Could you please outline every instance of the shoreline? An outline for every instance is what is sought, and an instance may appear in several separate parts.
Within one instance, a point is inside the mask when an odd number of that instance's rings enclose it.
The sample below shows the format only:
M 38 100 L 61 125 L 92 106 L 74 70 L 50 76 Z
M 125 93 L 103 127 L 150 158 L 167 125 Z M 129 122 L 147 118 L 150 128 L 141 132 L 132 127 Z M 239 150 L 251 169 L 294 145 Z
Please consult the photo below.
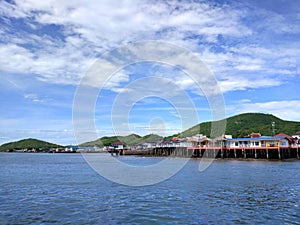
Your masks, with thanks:
M 294 158 L 276 159 L 272 159 L 256 158 L 258 159 L 252 158 L 206 158 L 198 157 L 188 157 L 168 156 L 157 156 L 153 155 L 133 154 L 127 154 L 123 155 L 115 155 L 111 157 L 128 157 L 126 156 L 145 158 L 159 158 L 164 159 L 168 158 L 177 159 L 185 159 L 189 158 L 189 160 L 196 161 L 204 160 L 205 161 L 206 159 L 209 160 L 213 159 L 213 161 L 234 161 L 249 162 L 253 161 L 258 162 L 256 161 L 267 162 L 289 162 L 300 161 L 300 158 Z M 70 155 L 70 153 L 75 154 L 96 154 L 94 153 L 100 154 L 104 154 L 111 155 L 111 153 L 106 152 L 92 151 L 88 151 L 86 152 L 59 152 L 55 153 L 49 152 L 0 152 L 0 154 L 30 154 L 39 155 L 37 154 L 54 155 L 58 154 L 61 155 Z

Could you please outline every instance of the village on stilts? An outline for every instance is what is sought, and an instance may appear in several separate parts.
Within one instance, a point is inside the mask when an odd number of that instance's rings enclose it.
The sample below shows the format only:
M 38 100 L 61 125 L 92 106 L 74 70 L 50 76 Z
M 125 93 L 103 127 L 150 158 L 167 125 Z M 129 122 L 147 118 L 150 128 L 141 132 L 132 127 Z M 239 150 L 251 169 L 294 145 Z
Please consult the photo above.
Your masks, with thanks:
M 204 157 L 209 158 L 218 158 L 255 159 L 275 159 L 280 160 L 294 158 L 299 158 L 300 154 L 300 132 L 297 133 L 290 136 L 282 133 L 272 136 L 263 136 L 258 133 L 252 133 L 249 137 L 239 138 L 234 138 L 230 135 L 224 135 L 221 137 L 212 139 L 202 134 L 195 135 L 191 137 L 181 138 L 174 138 L 170 140 L 164 140 L 148 142 L 146 141 L 134 146 L 129 146 L 125 147 L 121 142 L 115 142 L 108 150 L 111 154 L 130 155 L 158 156 L 187 157 L 200 158 Z

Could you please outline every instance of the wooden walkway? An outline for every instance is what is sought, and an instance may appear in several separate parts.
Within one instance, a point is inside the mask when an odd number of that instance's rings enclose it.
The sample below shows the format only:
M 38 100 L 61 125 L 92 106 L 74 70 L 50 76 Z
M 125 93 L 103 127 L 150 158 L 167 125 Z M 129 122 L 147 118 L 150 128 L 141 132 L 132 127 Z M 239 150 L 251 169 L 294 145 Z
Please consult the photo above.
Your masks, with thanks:
M 278 160 L 294 158 L 299 158 L 300 154 L 300 149 L 296 147 L 247 147 L 239 148 L 217 147 L 156 147 L 143 152 L 145 155 L 152 156 L 161 156 L 184 157 L 189 157 L 200 158 L 204 157 L 213 158 L 241 158 L 248 159 L 246 158 L 261 159 L 276 159 Z

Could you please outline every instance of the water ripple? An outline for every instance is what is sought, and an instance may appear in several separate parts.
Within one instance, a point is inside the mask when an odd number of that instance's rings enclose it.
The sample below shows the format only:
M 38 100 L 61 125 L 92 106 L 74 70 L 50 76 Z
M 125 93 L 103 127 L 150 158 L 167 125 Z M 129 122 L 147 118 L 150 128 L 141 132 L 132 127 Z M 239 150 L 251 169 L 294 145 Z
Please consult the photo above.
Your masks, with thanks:
M 299 173 L 300 165 L 299 161 L 291 162 L 261 162 L 217 161 L 203 173 L 198 172 L 198 161 L 190 161 L 182 171 L 166 181 L 157 185 L 142 187 L 129 187 L 109 182 L 95 173 L 85 162 L 80 155 L 21 154 L 0 154 L 0 168 L 2 172 L 0 176 L 0 224 L 300 224 L 299 202 L 300 184 Z M 129 157 L 123 160 L 133 163 L 137 160 L 141 164 L 147 165 L 155 163 L 158 159 Z

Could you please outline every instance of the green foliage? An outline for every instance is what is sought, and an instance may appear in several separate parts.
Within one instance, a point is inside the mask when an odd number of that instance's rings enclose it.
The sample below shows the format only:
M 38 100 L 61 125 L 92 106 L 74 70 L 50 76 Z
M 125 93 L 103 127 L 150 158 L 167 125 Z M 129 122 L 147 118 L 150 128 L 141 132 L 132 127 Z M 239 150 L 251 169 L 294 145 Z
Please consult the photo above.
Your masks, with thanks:
M 234 137 L 242 137 L 250 135 L 252 133 L 260 133 L 265 136 L 273 136 L 273 131 L 272 122 L 275 122 L 275 134 L 279 133 L 283 133 L 291 135 L 299 131 L 300 131 L 300 122 L 288 121 L 283 120 L 276 117 L 270 114 L 254 113 L 246 113 L 227 118 L 226 123 L 226 134 L 230 134 Z M 206 134 L 209 138 L 211 131 L 211 122 L 204 122 L 192 127 L 185 131 L 179 134 L 178 136 L 183 137 L 192 136 L 199 133 Z
M 160 136 L 155 134 L 150 134 L 143 137 L 140 136 L 136 134 L 130 134 L 132 135 L 125 136 L 121 136 L 103 137 L 98 139 L 94 141 L 86 142 L 79 145 L 82 146 L 99 146 L 97 147 L 109 146 L 113 144 L 115 142 L 119 141 L 126 145 L 134 145 L 144 141 L 149 141 L 149 142 L 163 139 L 164 138 Z
M 141 138 L 142 139 L 138 142 L 145 142 L 143 141 L 151 142 L 158 141 L 163 139 L 164 138 L 160 136 L 155 134 L 150 134 L 148 135 L 147 135 Z
M 226 119 L 227 124 L 226 129 L 226 134 L 230 134 L 234 137 L 242 137 L 247 136 L 252 133 L 260 133 L 266 136 L 273 135 L 273 131 L 272 122 L 275 122 L 275 133 L 283 133 L 291 135 L 299 131 L 300 131 L 300 122 L 288 121 L 283 120 L 276 117 L 270 114 L 254 113 L 246 113 L 238 115 Z M 151 142 L 161 140 L 164 138 L 160 136 L 155 134 L 150 134 L 143 137 L 135 134 L 133 134 L 126 136 L 121 136 L 103 137 L 96 140 L 84 143 L 79 146 L 99 146 L 97 147 L 110 146 L 115 142 L 119 141 L 126 145 L 134 145 L 146 141 Z M 36 148 L 34 149 L 42 148 L 63 147 L 58 145 L 51 143 L 35 139 L 25 139 L 19 141 L 7 143 L 0 146 L 0 151 Z M 186 137 L 201 133 L 206 135 L 210 138 L 211 128 L 211 122 L 203 122 L 188 129 L 181 133 L 166 137 L 164 139 L 170 139 L 173 137 Z
M 19 141 L 7 143 L 0 146 L 0 151 L 14 150 L 23 149 L 29 149 L 36 148 L 34 149 L 45 148 L 50 148 L 63 147 L 56 144 L 51 143 L 36 139 L 28 138 L 30 139 L 24 139 Z
M 113 145 L 111 144 L 115 142 L 120 140 L 118 138 L 117 136 L 109 137 L 105 136 L 105 137 L 100 138 L 93 141 L 87 142 L 79 145 L 82 146 L 95 146 L 99 147 L 108 146 Z

